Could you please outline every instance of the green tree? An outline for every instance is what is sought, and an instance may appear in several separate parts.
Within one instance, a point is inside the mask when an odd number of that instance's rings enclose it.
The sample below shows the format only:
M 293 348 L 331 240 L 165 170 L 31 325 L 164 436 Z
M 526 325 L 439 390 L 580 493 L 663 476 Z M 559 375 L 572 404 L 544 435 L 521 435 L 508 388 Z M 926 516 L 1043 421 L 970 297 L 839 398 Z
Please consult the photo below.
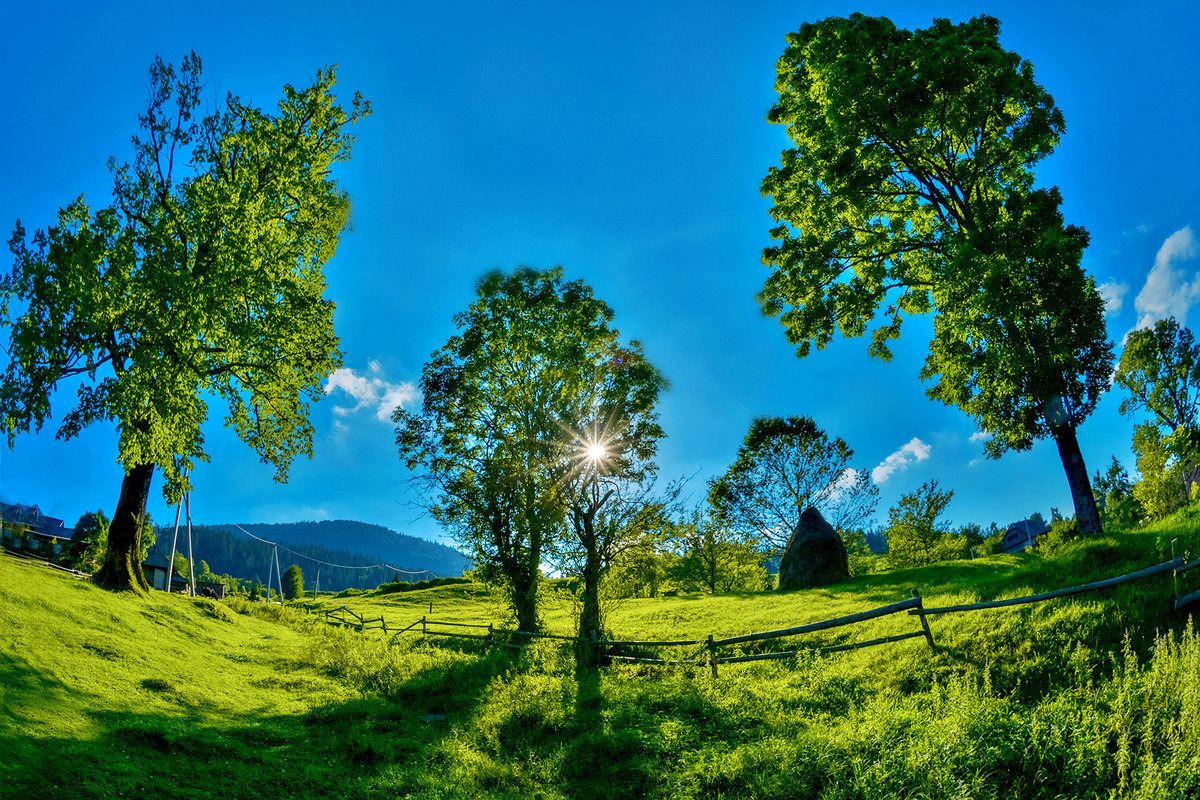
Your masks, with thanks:
M 618 598 L 655 597 L 672 585 L 672 579 L 680 557 L 667 545 L 671 542 L 671 525 L 661 528 L 642 531 L 640 535 L 628 537 L 624 548 L 615 555 L 606 579 L 606 587 L 611 596 Z
M 192 564 L 184 554 L 177 551 L 174 556 L 173 563 L 174 572 L 169 580 L 173 581 L 174 576 L 177 575 L 189 586 L 192 573 Z
M 506 591 L 520 630 L 536 630 L 539 568 L 564 529 L 570 496 L 584 517 L 592 515 L 607 501 L 608 489 L 595 495 L 596 484 L 588 481 L 579 455 L 591 444 L 613 441 L 614 476 L 635 462 L 644 467 L 660 434 L 653 410 L 664 380 L 644 360 L 638 342 L 622 345 L 611 323 L 613 312 L 581 281 L 565 281 L 560 267 L 545 272 L 524 268 L 511 273 L 491 272 L 478 281 L 476 302 L 454 319 L 461 332 L 436 351 L 422 373 L 423 404 L 419 413 L 396 409 L 396 439 L 401 457 L 425 493 L 420 501 L 474 553 L 478 575 L 497 582 Z
M 938 521 L 953 496 L 953 490 L 939 492 L 937 480 L 932 480 L 925 483 L 915 492 L 903 495 L 896 505 L 890 509 L 886 533 L 888 544 L 888 560 L 893 568 L 927 565 L 943 559 L 946 554 L 945 539 L 949 534 L 945 524 Z
M 871 550 L 866 532 L 861 529 L 855 529 L 841 534 L 847 552 L 849 576 L 856 577 L 871 574 L 877 570 L 882 559 Z
M 1097 472 L 1093 478 L 1093 485 L 1097 498 L 1097 503 L 1106 526 L 1111 524 L 1118 528 L 1127 529 L 1133 526 L 1141 519 L 1143 512 L 1140 504 L 1134 497 L 1132 492 L 1133 486 L 1127 471 L 1114 456 L 1106 473 Z
M 1129 392 L 1119 409 L 1125 416 L 1144 415 L 1145 419 L 1135 427 L 1133 449 L 1141 479 L 1131 493 L 1152 517 L 1164 516 L 1186 502 L 1199 476 L 1197 466 L 1200 461 L 1200 348 L 1190 330 L 1170 318 L 1158 321 L 1152 329 L 1137 330 L 1129 335 L 1114 378 L 1115 383 Z
M 94 512 L 85 512 L 76 523 L 65 556 L 65 565 L 76 570 L 93 573 L 99 568 L 103 554 L 105 537 L 109 526 L 109 520 L 102 510 Z
M 709 499 L 720 518 L 742 533 L 759 537 L 770 549 L 783 550 L 806 508 L 814 506 L 835 529 L 846 530 L 859 525 L 874 512 L 878 499 L 878 491 L 866 471 L 850 468 L 853 451 L 841 438 L 830 438 L 810 417 L 795 416 L 786 418 L 759 418 L 754 420 L 734 462 L 721 477 L 710 483 Z
M 763 555 L 745 536 L 722 524 L 715 516 L 696 511 L 691 519 L 676 526 L 678 540 L 682 555 L 677 567 L 680 582 L 689 587 L 699 586 L 714 594 L 743 590 L 761 590 L 766 584 L 767 574 L 762 565 Z
M 580 595 L 579 635 L 585 639 L 602 636 L 605 632 L 601 585 L 612 567 L 626 550 L 643 545 L 647 538 L 658 538 L 662 529 L 669 526 L 668 509 L 678 496 L 681 484 L 671 484 L 662 498 L 655 497 L 653 481 L 643 487 L 611 471 L 619 467 L 619 458 L 606 458 L 609 473 L 600 478 L 599 470 L 607 468 L 598 464 L 591 466 L 598 473 L 590 480 L 584 476 L 574 480 L 569 477 L 563 483 L 567 513 L 568 533 L 553 548 L 555 561 L 583 579 Z M 595 666 L 598 653 L 585 643 L 579 650 L 582 665 Z
M 28 238 L 19 221 L 9 244 L 16 261 L 0 286 L 18 302 L 6 305 L 0 325 L 11 330 L 8 367 L 0 378 L 0 415 L 11 445 L 17 433 L 40 429 L 51 415 L 50 397 L 61 382 L 78 383 L 78 404 L 64 416 L 57 436 L 70 439 L 94 421 L 114 421 L 119 435 L 119 459 L 125 473 L 97 582 L 114 589 L 148 589 L 137 558 L 143 513 L 156 466 L 165 474 L 164 494 L 172 504 L 184 489 L 186 470 L 207 459 L 202 431 L 211 394 L 226 402 L 225 423 L 285 480 L 293 456 L 312 454 L 308 406 L 323 395 L 322 383 L 341 361 L 322 270 L 347 223 L 348 201 L 329 169 L 350 155 L 349 127 L 369 110 L 357 94 L 348 113 L 334 101 L 334 69 L 321 70 L 309 88 L 286 86 L 274 114 L 260 110 L 231 95 L 200 119 L 201 63 L 193 53 L 177 69 L 156 59 L 149 72 L 149 103 L 140 118 L 132 165 L 108 162 L 115 179 L 113 205 L 94 211 L 80 197 L 59 212 L 56 224 Z
M 1101 529 L 1076 432 L 1107 388 L 1113 358 L 1103 319 L 1103 301 L 1080 265 L 1087 231 L 1063 223 L 1059 190 L 1034 189 L 1033 166 L 1055 148 L 1064 126 L 1062 114 L 1033 76 L 1032 66 L 998 44 L 999 22 L 987 16 L 956 25 L 937 19 L 929 29 L 907 32 L 885 19 L 856 15 L 809 24 L 787 37 L 788 46 L 776 65 L 778 99 L 767 119 L 786 126 L 793 145 L 763 180 L 762 192 L 772 197 L 775 245 L 764 249 L 762 261 L 772 269 L 759 298 L 766 313 L 779 317 L 800 357 L 828 345 L 836 333 L 857 338 L 877 319 L 868 353 L 886 359 L 905 317 L 932 314 L 933 336 L 921 374 L 931 398 L 959 407 L 989 433 L 988 456 L 1028 449 L 1037 438 L 1053 437 L 1062 459 L 1081 530 L 1092 535 Z
M 304 593 L 304 583 L 301 568 L 297 565 L 293 564 L 284 572 L 283 579 L 283 590 L 284 594 L 287 599 L 295 599 L 303 597 Z

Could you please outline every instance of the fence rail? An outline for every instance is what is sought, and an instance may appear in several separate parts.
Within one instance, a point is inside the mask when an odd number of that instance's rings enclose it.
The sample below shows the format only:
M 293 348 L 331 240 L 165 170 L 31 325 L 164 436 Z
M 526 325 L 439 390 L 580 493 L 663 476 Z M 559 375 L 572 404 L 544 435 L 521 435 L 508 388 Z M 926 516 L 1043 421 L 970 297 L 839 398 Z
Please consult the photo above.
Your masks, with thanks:
M 430 620 L 424 616 L 403 628 L 389 629 L 383 618 L 367 620 L 346 607 L 320 612 L 330 624 L 347 625 L 366 630 L 376 623 L 393 637 L 420 628 L 420 634 L 483 641 L 490 647 L 518 649 L 525 645 L 498 640 L 497 633 L 513 639 L 524 637 L 525 643 L 539 638 L 588 643 L 602 650 L 608 659 L 619 662 L 671 665 L 709 665 L 715 678 L 718 665 L 793 658 L 806 653 L 835 653 L 894 643 L 924 636 L 931 651 L 937 648 L 927 618 L 931 616 L 1043 602 L 1087 592 L 1103 590 L 1170 572 L 1175 580 L 1175 610 L 1200 600 L 1200 590 L 1181 595 L 1179 589 L 1179 575 L 1200 567 L 1200 559 L 1186 563 L 1182 557 L 1169 560 L 1135 572 L 1072 587 L 1014 598 L 925 609 L 921 596 L 917 593 L 911 598 L 849 615 L 785 628 L 717 639 L 710 635 L 705 639 L 667 640 L 624 640 L 584 639 L 576 636 L 496 628 L 490 624 Z M 720 655 L 718 649 L 775 639 L 788 638 L 857 624 L 903 612 L 920 618 L 920 630 L 862 641 L 767 652 Z M 622 648 L 664 648 L 700 646 L 700 650 L 684 658 L 672 659 L 619 651 Z M 437 628 L 486 628 L 486 635 Z M 355 621 L 346 621 L 346 614 L 351 615 Z M 309 611 L 318 611 L 315 607 L 305 606 Z
M 922 604 L 919 596 L 909 599 L 874 609 L 833 619 L 783 629 L 726 638 L 712 641 L 711 644 L 718 647 L 771 638 L 787 637 L 839 627 L 900 612 L 904 610 L 915 609 Z
M 1184 564 L 1183 559 L 1176 558 L 1134 573 L 1045 593 L 978 603 L 926 609 L 922 612 L 909 611 L 910 614 L 919 613 L 930 615 L 961 612 L 1002 607 L 1043 601 L 1106 588 L 1138 580 L 1168 571 L 1178 571 Z

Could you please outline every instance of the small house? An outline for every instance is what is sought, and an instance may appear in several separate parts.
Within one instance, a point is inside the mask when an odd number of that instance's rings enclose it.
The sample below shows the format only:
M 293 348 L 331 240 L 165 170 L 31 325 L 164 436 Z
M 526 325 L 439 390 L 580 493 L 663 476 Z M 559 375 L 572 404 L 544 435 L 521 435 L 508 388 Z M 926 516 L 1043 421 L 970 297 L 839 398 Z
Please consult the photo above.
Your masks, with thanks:
M 168 556 L 165 550 L 157 545 L 152 546 L 143 565 L 143 569 L 147 582 L 156 590 L 167 591 L 167 575 L 171 574 L 170 592 L 183 592 L 187 590 L 188 579 L 174 570 L 168 570 Z M 211 597 L 219 599 L 225 597 L 225 585 L 221 583 L 216 583 L 197 581 L 196 586 L 197 595 Z
M 6 539 L 19 531 L 23 531 L 28 543 L 22 546 L 31 548 L 36 545 L 49 546 L 55 554 L 70 544 L 73 528 L 67 528 L 63 520 L 43 514 L 37 505 L 29 506 L 18 504 L 0 503 L 0 526 Z
M 1049 528 L 1041 519 L 1031 518 L 1012 523 L 1008 527 L 1001 541 L 1000 550 L 1005 553 L 1017 553 L 1022 552 L 1029 547 L 1036 546 L 1037 537 L 1048 532 Z

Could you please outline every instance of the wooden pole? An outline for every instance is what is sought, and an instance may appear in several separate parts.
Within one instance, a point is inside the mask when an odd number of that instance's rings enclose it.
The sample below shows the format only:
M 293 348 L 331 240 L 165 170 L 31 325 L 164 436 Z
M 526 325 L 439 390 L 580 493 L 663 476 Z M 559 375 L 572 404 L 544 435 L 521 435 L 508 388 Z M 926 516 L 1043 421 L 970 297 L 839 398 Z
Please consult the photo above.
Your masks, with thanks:
M 284 599 L 284 595 L 282 585 L 281 573 L 278 560 L 277 551 L 277 546 L 273 547 L 274 554 L 275 566 L 275 570 L 278 583 L 280 602 L 281 606 Z
M 1177 567 L 1173 572 L 1173 585 L 1176 603 L 1180 599 L 1179 581 L 1179 570 Z M 1173 560 L 1177 559 L 1176 546 L 1179 538 L 1174 538 L 1171 543 L 1172 557 Z
M 183 504 L 183 498 L 181 497 L 177 507 L 174 526 L 174 532 L 171 552 L 168 564 L 166 584 L 165 589 L 168 594 L 171 592 L 171 585 L 175 570 L 174 567 L 174 557 L 176 550 L 179 528 L 180 515 Z M 186 480 L 186 472 L 184 476 Z
M 711 676 L 714 680 L 718 678 L 718 668 L 716 658 L 716 654 L 713 636 L 710 634 L 707 639 L 707 643 L 711 672 Z
M 196 596 L 195 586 L 193 545 L 192 538 L 192 528 L 190 512 L 190 490 L 184 493 L 188 539 L 188 550 L 190 581 L 190 588 L 189 593 L 192 598 Z
M 314 601 L 317 599 L 319 588 L 320 566 L 318 566 L 316 575 L 316 579 L 314 589 Z
M 917 602 L 915 610 L 919 616 L 924 634 L 931 651 L 937 650 L 934 642 L 930 628 L 923 610 L 923 606 L 921 598 L 918 592 L 914 588 L 913 595 Z

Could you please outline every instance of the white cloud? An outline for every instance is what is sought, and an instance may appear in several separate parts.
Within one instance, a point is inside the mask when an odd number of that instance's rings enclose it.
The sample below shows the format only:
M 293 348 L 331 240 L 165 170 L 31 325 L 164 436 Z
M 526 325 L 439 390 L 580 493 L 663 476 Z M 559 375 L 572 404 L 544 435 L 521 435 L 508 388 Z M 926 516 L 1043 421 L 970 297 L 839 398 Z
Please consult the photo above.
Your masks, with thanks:
M 974 442 L 981 442 L 990 440 L 992 436 L 991 432 L 981 431 L 976 431 L 969 437 L 969 441 Z
M 1125 298 L 1130 288 L 1129 283 L 1110 281 L 1097 286 L 1098 292 L 1105 304 L 1105 316 L 1116 316 L 1122 310 Z
M 365 408 L 373 410 L 375 418 L 382 422 L 390 422 L 392 413 L 397 406 L 410 406 L 418 400 L 420 395 L 412 382 L 390 383 L 382 377 L 382 367 L 377 360 L 369 360 L 367 374 L 360 374 L 347 367 L 339 368 L 328 379 L 324 389 L 327 396 L 340 389 L 356 401 L 354 406 L 335 406 L 333 410 L 335 415 L 342 417 L 350 416 Z M 335 421 L 335 428 L 343 425 Z
M 887 481 L 895 472 L 905 470 L 912 464 L 929 458 L 932 447 L 915 436 L 914 438 L 890 455 L 872 470 L 872 480 L 877 484 L 881 484 Z
M 830 486 L 830 499 L 835 501 L 841 497 L 844 492 L 854 487 L 859 479 L 860 473 L 858 470 L 851 468 L 846 468 Z
M 1156 321 L 1172 316 L 1183 323 L 1191 306 L 1200 296 L 1200 275 L 1193 274 L 1190 278 L 1179 265 L 1200 255 L 1200 246 L 1190 225 L 1174 233 L 1166 239 L 1156 255 L 1155 262 L 1147 276 L 1145 284 L 1135 299 L 1135 306 L 1138 316 L 1137 329 L 1151 327 Z
M 1145 234 L 1150 232 L 1150 227 L 1145 223 L 1139 223 L 1135 229 L 1139 234 Z

